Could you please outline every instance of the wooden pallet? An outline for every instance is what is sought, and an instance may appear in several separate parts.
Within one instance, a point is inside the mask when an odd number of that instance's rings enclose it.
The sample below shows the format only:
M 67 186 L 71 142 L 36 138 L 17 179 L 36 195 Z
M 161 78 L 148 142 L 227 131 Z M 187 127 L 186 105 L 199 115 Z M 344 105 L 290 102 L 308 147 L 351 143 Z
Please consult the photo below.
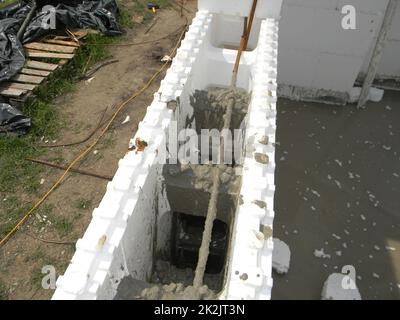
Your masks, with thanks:
M 48 77 L 53 73 L 71 60 L 74 56 L 76 51 L 80 46 L 79 42 L 71 41 L 71 37 L 76 41 L 88 35 L 86 31 L 77 31 L 72 33 L 70 37 L 62 37 L 58 36 L 43 40 L 39 42 L 32 42 L 24 45 L 27 60 L 23 69 L 9 81 L 0 84 L 0 95 L 9 99 L 11 104 L 12 102 L 19 104 L 25 102 L 26 100 L 38 86 L 45 82 Z M 50 58 L 56 61 L 52 63 L 42 61 Z

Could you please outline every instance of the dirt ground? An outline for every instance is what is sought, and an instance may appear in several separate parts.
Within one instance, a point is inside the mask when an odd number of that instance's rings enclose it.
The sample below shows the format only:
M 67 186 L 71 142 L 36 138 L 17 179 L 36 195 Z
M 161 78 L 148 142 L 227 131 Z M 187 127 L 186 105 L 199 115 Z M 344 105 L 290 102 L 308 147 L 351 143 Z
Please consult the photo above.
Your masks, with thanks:
M 40 269 L 45 265 L 54 265 L 58 276 L 63 274 L 74 252 L 74 242 L 83 235 L 90 221 L 93 209 L 97 207 L 105 192 L 107 181 L 73 173 L 53 192 L 45 203 L 0 251 L 0 283 L 4 284 L 3 293 L 9 299 L 50 299 L 54 291 L 41 289 L 42 274 Z M 88 135 L 97 125 L 104 111 L 108 107 L 107 115 L 111 115 L 117 104 L 121 102 L 142 87 L 161 66 L 160 57 L 169 54 L 178 39 L 178 34 L 152 44 L 136 46 L 117 46 L 109 48 L 113 57 L 119 62 L 106 66 L 98 71 L 91 82 L 82 81 L 74 92 L 59 97 L 57 101 L 62 117 L 67 124 L 61 131 L 58 143 L 78 141 Z M 129 104 L 115 121 L 111 131 L 105 136 L 95 150 L 80 163 L 79 168 L 106 175 L 113 176 L 120 160 L 128 150 L 128 143 L 137 130 L 138 124 L 143 118 L 164 75 L 163 73 L 143 94 Z M 169 7 L 157 11 L 157 16 L 148 24 L 128 31 L 124 38 L 119 44 L 123 44 L 150 40 L 172 33 L 185 24 L 186 18 L 181 16 L 179 11 Z M 46 156 L 46 160 L 66 165 L 77 156 L 89 143 L 85 143 L 76 147 L 54 148 Z M 43 181 L 39 195 L 44 193 L 64 172 L 54 169 L 47 169 L 42 176 Z M 195 13 L 197 1 L 188 0 L 185 6 Z M 49 223 L 49 216 L 57 217 L 57 228 Z M 67 243 L 59 244 L 42 242 L 37 238 Z M 192 14 L 183 10 L 184 16 L 191 20 Z M 126 0 L 122 3 L 128 7 L 132 4 L 130 0 Z M 129 123 L 122 124 L 128 115 L 130 119 Z M 20 198 L 26 197 L 21 193 Z
M 400 124 L 400 93 L 386 91 L 382 103 L 368 103 L 366 110 L 359 110 L 353 105 L 338 107 L 313 103 L 295 102 L 284 99 L 278 100 L 277 141 L 277 155 L 274 236 L 286 242 L 291 250 L 291 264 L 288 275 L 274 275 L 273 299 L 320 299 L 323 284 L 331 273 L 341 273 L 344 265 L 354 266 L 357 278 L 356 282 L 363 299 L 400 299 L 400 203 L 398 199 L 400 188 Z M 330 258 L 317 258 L 313 251 L 322 249 Z

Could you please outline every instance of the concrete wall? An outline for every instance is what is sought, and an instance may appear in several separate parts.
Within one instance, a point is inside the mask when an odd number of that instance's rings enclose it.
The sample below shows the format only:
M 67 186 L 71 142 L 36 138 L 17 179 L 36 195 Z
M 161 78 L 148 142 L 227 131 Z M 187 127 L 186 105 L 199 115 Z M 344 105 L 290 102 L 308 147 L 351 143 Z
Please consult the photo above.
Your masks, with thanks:
M 399 3 L 396 10 L 393 23 L 390 30 L 388 34 L 388 38 L 380 64 L 378 69 L 377 78 L 386 79 L 400 79 L 400 17 L 400 3 Z M 364 62 L 362 69 L 362 73 L 366 73 L 368 66 L 368 64 L 372 54 L 373 45 L 376 43 L 377 37 L 375 36 L 372 44 L 368 54 Z M 387 2 L 386 0 L 381 2 Z
M 361 71 L 366 68 L 382 21 L 387 4 L 387 0 L 284 0 L 280 24 L 279 45 L 279 72 L 278 81 L 281 95 L 299 99 L 312 100 L 326 99 L 333 102 L 343 102 L 353 87 L 356 79 Z M 399 8 L 389 37 L 390 39 L 379 70 L 380 75 L 387 75 L 400 76 L 400 62 L 398 58 L 400 53 L 400 10 Z M 344 5 L 354 5 L 357 11 L 357 30 L 344 30 L 341 25 L 343 15 L 341 11 Z

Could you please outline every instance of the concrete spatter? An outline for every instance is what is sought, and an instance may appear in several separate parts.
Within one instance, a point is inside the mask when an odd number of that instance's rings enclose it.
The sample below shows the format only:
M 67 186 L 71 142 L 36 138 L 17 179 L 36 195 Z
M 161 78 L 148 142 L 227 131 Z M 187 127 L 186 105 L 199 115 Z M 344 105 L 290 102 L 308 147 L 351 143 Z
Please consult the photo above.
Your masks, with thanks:
M 274 275 L 273 299 L 320 299 L 324 282 L 331 273 L 341 273 L 343 265 L 351 265 L 355 267 L 358 287 L 363 299 L 400 299 L 400 292 L 397 286 L 400 278 L 400 204 L 398 197 L 400 190 L 400 149 L 399 144 L 400 94 L 387 91 L 381 103 L 368 103 L 365 110 L 357 110 L 355 106 L 336 107 L 313 103 L 295 102 L 284 99 L 278 100 L 276 196 L 275 205 L 274 236 L 283 240 L 291 247 L 292 259 L 290 272 L 284 276 Z M 321 259 L 314 256 L 314 251 L 323 249 L 330 258 Z M 380 275 L 378 280 L 374 274 Z
M 194 94 L 190 98 L 190 103 L 194 110 L 193 119 L 188 119 L 187 124 L 192 123 L 194 119 L 197 133 L 200 134 L 202 129 L 215 129 L 222 130 L 224 122 L 224 116 L 230 99 L 228 95 L 224 95 L 227 90 L 226 88 L 216 87 L 211 87 L 206 90 L 196 90 Z M 235 102 L 230 129 L 239 129 L 247 113 L 250 100 L 250 94 L 246 91 L 242 89 L 236 89 L 234 94 Z
M 189 268 L 183 269 L 178 269 L 166 261 L 158 260 L 155 265 L 155 269 L 151 278 L 150 282 L 139 281 L 131 277 L 127 277 L 122 280 L 115 298 L 117 300 L 211 300 L 216 298 L 216 292 L 219 291 L 222 284 L 220 275 L 206 274 L 204 280 L 205 285 L 199 289 L 195 289 L 191 286 L 194 276 L 194 270 Z
M 163 170 L 166 186 L 167 195 L 172 211 L 185 213 L 198 216 L 206 216 L 209 202 L 212 185 L 212 172 L 213 166 L 207 165 L 166 165 Z M 221 176 L 221 181 L 220 198 L 218 202 L 218 213 L 217 218 L 230 225 L 236 207 L 237 199 L 241 183 L 241 176 L 237 174 L 236 168 L 224 166 Z

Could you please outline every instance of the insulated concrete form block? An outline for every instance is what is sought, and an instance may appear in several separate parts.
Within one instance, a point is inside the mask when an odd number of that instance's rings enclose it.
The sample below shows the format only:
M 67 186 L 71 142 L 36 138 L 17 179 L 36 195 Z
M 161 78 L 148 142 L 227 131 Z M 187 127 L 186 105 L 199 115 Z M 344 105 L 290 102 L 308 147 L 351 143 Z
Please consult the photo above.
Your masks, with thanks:
M 252 5 L 253 0 L 198 0 L 198 8 L 201 10 L 207 10 L 212 13 L 220 13 L 226 15 L 235 15 L 243 17 L 248 16 Z M 278 0 L 270 1 L 262 0 L 264 1 L 258 1 L 256 15 L 255 13 L 256 18 L 260 18 L 263 19 L 268 18 L 279 19 L 282 2 L 282 0 Z
M 211 38 L 213 21 L 218 18 L 218 14 L 201 9 L 196 15 L 166 75 L 132 141 L 139 139 L 147 142 L 147 146 L 143 151 L 137 150 L 131 151 L 121 160 L 113 181 L 108 184 L 106 193 L 98 208 L 93 211 L 93 218 L 82 239 L 77 242 L 75 254 L 64 275 L 59 277 L 53 299 L 114 299 L 120 280 L 129 275 L 146 282 L 151 276 L 155 253 L 163 249 L 154 240 L 168 242 L 168 236 L 158 223 L 161 218 L 168 216 L 170 206 L 162 184 L 162 166 L 159 151 L 167 141 L 172 121 L 177 121 L 179 128 L 183 128 L 186 121 L 193 113 L 189 98 L 197 90 L 207 89 L 211 85 L 226 86 L 229 82 L 237 51 L 212 46 Z M 272 283 L 271 275 L 273 242 L 271 237 L 265 237 L 261 230 L 272 227 L 274 215 L 274 190 L 276 113 L 277 89 L 278 21 L 274 19 L 263 19 L 260 24 L 254 51 L 243 53 L 238 80 L 239 87 L 251 93 L 251 103 L 244 125 L 245 131 L 243 177 L 241 196 L 244 202 L 237 210 L 235 226 L 233 230 L 228 277 L 220 298 L 270 299 Z M 276 6 L 281 1 L 268 1 Z M 236 274 L 238 267 L 243 273 Z M 176 108 L 170 108 L 171 102 Z
M 227 299 L 270 299 L 273 280 L 271 275 L 273 246 L 272 237 L 268 237 L 261 231 L 264 227 L 273 229 L 274 206 L 273 208 L 275 185 L 274 181 L 275 163 L 275 152 L 274 148 L 276 119 L 276 85 L 271 85 L 276 83 L 277 50 L 273 50 L 270 55 L 265 55 L 265 48 L 275 48 L 277 44 L 278 23 L 272 19 L 266 19 L 262 24 L 259 39 L 259 46 L 255 62 L 253 66 L 254 78 L 261 77 L 265 80 L 261 86 L 258 82 L 253 88 L 251 105 L 249 110 L 245 141 L 246 153 L 243 166 L 243 173 L 241 193 L 241 203 L 238 207 L 232 242 L 232 251 L 228 274 L 227 285 L 225 294 Z M 269 131 L 269 139 L 264 135 Z M 264 70 L 270 70 L 269 74 Z
M 130 274 L 134 275 L 137 279 L 145 281 L 151 275 L 153 260 L 153 250 L 158 249 L 152 247 L 155 230 L 155 212 L 158 208 L 158 182 L 161 175 L 161 167 L 157 161 L 157 151 L 164 141 L 170 123 L 174 116 L 172 110 L 168 109 L 167 102 L 179 98 L 181 91 L 186 84 L 182 79 L 187 79 L 195 59 L 203 42 L 211 17 L 207 11 L 200 11 L 196 16 L 169 70 L 143 120 L 139 125 L 138 131 L 132 140 L 140 139 L 146 141 L 148 145 L 143 152 L 130 151 L 119 163 L 119 167 L 113 179 L 109 184 L 105 195 L 98 208 L 94 210 L 92 220 L 82 239 L 77 242 L 76 251 L 64 275 L 59 277 L 57 281 L 57 289 L 52 299 L 113 299 L 121 279 Z

